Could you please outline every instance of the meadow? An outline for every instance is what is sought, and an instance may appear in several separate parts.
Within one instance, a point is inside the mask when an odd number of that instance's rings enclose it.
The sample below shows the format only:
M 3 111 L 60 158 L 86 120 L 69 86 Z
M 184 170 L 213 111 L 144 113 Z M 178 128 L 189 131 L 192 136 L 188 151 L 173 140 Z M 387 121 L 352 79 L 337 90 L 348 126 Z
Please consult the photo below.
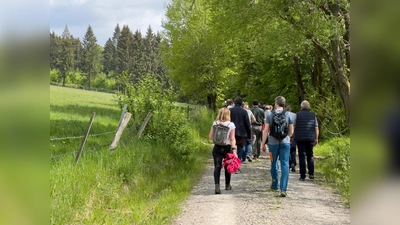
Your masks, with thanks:
M 115 96 L 111 94 L 74 89 L 54 86 L 50 86 L 50 224 L 168 224 L 173 216 L 179 212 L 179 205 L 189 194 L 192 187 L 203 170 L 207 159 L 210 155 L 210 145 L 200 144 L 207 141 L 209 125 L 215 116 L 204 109 L 192 126 L 202 133 L 195 133 L 192 141 L 196 147 L 191 156 L 183 159 L 175 158 L 166 153 L 170 147 L 167 142 L 160 140 L 156 141 L 147 139 L 135 140 L 131 139 L 127 141 L 125 132 L 117 149 L 111 152 L 107 149 L 113 139 L 122 111 L 118 106 Z M 82 136 L 86 130 L 92 112 L 96 113 L 90 132 L 91 135 L 101 134 L 89 137 L 77 165 L 74 164 L 76 153 L 82 140 Z

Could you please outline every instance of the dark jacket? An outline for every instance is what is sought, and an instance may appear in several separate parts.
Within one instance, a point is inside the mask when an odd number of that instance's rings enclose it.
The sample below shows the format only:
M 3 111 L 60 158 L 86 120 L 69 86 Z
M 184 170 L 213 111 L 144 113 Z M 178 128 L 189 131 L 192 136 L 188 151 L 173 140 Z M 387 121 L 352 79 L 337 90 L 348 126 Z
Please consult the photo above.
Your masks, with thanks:
M 302 110 L 296 113 L 295 134 L 294 139 L 296 142 L 303 141 L 315 141 L 315 137 L 316 135 L 315 131 L 316 123 L 316 117 L 314 113 L 306 109 L 302 109 Z
M 232 111 L 231 112 L 231 122 L 233 122 L 234 123 L 236 127 L 235 132 L 235 136 L 244 137 L 248 138 L 246 139 L 251 139 L 251 133 L 250 124 L 247 111 L 239 106 L 238 104 L 228 110 Z
M 249 110 L 251 110 L 255 117 L 256 121 L 252 123 L 252 125 L 256 125 L 261 126 L 263 123 L 264 125 L 265 115 L 265 111 L 258 107 L 253 107 Z

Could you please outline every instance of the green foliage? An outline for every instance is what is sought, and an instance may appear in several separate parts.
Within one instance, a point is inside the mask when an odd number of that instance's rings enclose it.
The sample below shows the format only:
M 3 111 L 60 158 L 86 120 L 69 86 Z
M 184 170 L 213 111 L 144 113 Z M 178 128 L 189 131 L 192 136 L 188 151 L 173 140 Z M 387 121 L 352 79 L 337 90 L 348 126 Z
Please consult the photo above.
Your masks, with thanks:
M 51 69 L 50 72 L 50 82 L 59 83 L 60 81 L 60 77 L 58 73 L 57 69 Z
M 173 148 L 170 141 L 163 138 L 158 141 L 147 138 L 142 138 L 137 141 L 131 141 L 126 145 L 122 144 L 111 154 L 107 149 L 113 137 L 109 135 L 89 137 L 81 158 L 78 164 L 74 167 L 75 154 L 70 154 L 50 159 L 50 224 L 129 224 L 133 223 L 142 224 L 169 224 L 179 211 L 180 204 L 189 194 L 205 167 L 204 161 L 210 157 L 210 146 L 199 144 L 200 140 L 208 137 L 208 129 L 203 133 L 196 128 L 205 125 L 210 126 L 212 121 L 206 108 L 199 108 L 194 115 L 191 124 L 186 123 L 191 129 L 190 134 L 193 139 L 188 139 L 199 150 L 181 160 L 172 153 Z M 91 129 L 92 134 L 107 132 L 116 128 L 120 114 L 117 103 L 111 94 L 50 86 L 50 137 L 61 137 L 80 136 L 85 131 L 91 112 L 96 111 L 96 116 Z M 50 155 L 58 155 L 76 151 L 80 144 L 80 138 L 71 140 L 51 141 L 50 150 Z M 178 114 L 171 119 L 180 119 Z M 126 140 L 124 135 L 121 140 Z
M 323 173 L 325 178 L 328 183 L 333 183 L 335 187 L 342 196 L 346 202 L 346 204 L 350 204 L 350 138 L 333 138 L 328 141 L 314 148 L 315 154 L 324 157 L 320 162 L 319 159 L 316 163 L 316 167 L 320 169 Z
M 136 84 L 126 84 L 124 93 L 118 93 L 117 96 L 121 109 L 124 104 L 128 104 L 128 111 L 132 113 L 134 117 L 139 115 L 139 121 L 143 121 L 149 112 L 153 114 L 152 118 L 147 125 L 143 135 L 146 138 L 152 140 L 158 140 L 164 142 L 170 146 L 168 154 L 176 158 L 186 157 L 192 154 L 197 149 L 191 140 L 193 140 L 193 131 L 185 116 L 185 113 L 173 106 L 172 100 L 176 98 L 172 89 L 173 88 L 163 89 L 163 85 L 155 78 L 148 74 L 144 77 Z

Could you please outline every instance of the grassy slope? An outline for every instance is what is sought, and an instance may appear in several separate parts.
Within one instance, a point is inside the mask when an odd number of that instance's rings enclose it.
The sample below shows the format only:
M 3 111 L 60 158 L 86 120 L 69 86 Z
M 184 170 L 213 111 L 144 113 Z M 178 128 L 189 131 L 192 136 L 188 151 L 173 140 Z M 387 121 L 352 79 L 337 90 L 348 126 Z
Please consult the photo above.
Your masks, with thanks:
M 94 137 L 90 137 L 78 165 L 74 167 L 75 150 L 79 147 L 81 139 L 50 141 L 50 154 L 57 157 L 50 160 L 50 223 L 55 224 L 132 224 L 136 223 L 145 224 L 164 224 L 170 222 L 171 217 L 179 212 L 179 203 L 188 195 L 190 190 L 203 168 L 205 160 L 209 154 L 208 146 L 200 146 L 195 156 L 190 158 L 185 162 L 176 161 L 163 154 L 164 144 L 147 143 L 143 141 L 121 145 L 111 154 L 107 149 L 113 138 L 113 134 Z M 115 130 L 120 118 L 120 112 L 112 95 L 104 93 L 92 92 L 74 89 L 50 86 L 50 137 L 63 137 L 78 136 L 83 135 L 92 112 L 97 112 L 91 131 L 91 135 Z

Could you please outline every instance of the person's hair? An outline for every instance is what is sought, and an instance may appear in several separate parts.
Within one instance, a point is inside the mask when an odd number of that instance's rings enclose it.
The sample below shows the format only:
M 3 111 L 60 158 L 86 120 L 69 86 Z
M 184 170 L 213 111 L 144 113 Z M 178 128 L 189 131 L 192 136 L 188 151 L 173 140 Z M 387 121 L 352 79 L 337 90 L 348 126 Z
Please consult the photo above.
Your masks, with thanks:
M 248 108 L 248 102 L 244 102 L 243 104 L 243 108 L 246 109 L 246 105 Z
M 284 108 L 286 111 L 291 111 L 291 107 L 290 104 L 286 104 Z
M 230 110 L 227 108 L 221 108 L 218 113 L 217 120 L 218 120 L 222 122 L 230 121 L 231 117 L 230 116 Z
M 278 106 L 283 107 L 285 106 L 285 102 L 286 102 L 285 98 L 282 96 L 278 96 L 275 98 L 275 102 Z
M 308 109 L 309 111 L 310 107 L 310 103 L 306 100 L 305 100 L 301 102 L 301 109 Z
M 227 98 L 226 103 L 228 106 L 231 105 L 232 105 L 233 101 L 232 99 L 228 99 Z
M 254 99 L 252 103 L 254 104 L 252 105 L 259 105 L 259 101 L 256 99 Z
M 236 97 L 236 99 L 234 101 L 234 103 L 240 105 L 241 106 L 243 102 L 241 97 L 240 96 Z

